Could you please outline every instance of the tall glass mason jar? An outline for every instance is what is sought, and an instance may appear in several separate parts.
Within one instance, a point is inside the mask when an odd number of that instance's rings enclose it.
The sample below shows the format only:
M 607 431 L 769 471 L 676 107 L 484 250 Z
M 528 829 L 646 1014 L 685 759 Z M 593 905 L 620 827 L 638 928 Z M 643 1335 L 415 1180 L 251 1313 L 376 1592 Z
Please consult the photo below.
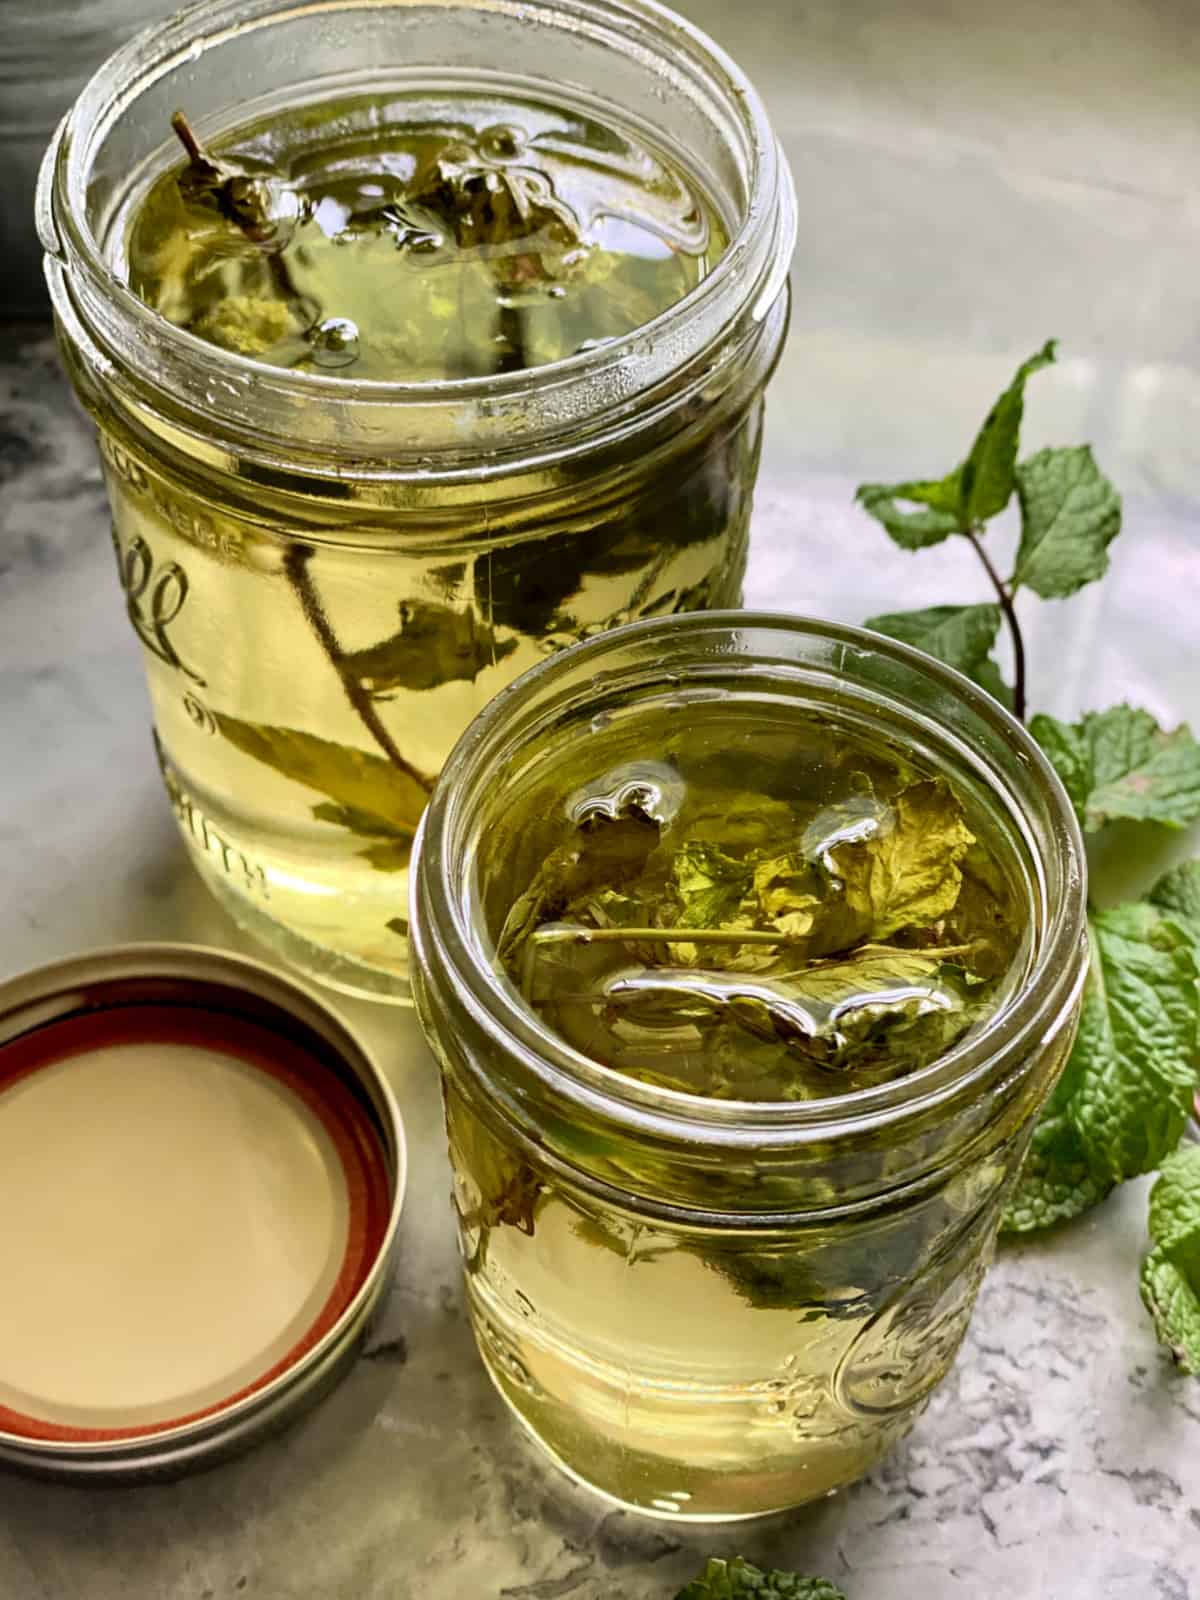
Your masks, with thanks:
M 790 175 L 756 93 L 740 71 L 705 35 L 648 0 L 211 0 L 143 33 L 98 70 L 62 124 L 43 165 L 37 213 L 61 347 L 74 385 L 97 425 L 129 618 L 144 650 L 161 768 L 188 850 L 209 887 L 241 923 L 310 975 L 351 991 L 406 997 L 408 857 L 419 818 L 446 753 L 480 706 L 522 670 L 576 640 L 637 617 L 738 603 L 762 427 L 763 391 L 784 337 L 795 212 Z M 124 252 L 131 217 L 155 178 L 180 160 L 170 118 L 181 105 L 206 140 L 285 107 L 319 127 L 321 103 L 367 93 L 511 93 L 630 130 L 690 177 L 730 239 L 719 261 L 682 299 L 638 329 L 538 368 L 434 382 L 382 382 L 274 366 L 210 343 L 152 311 L 131 291 Z
M 1031 738 L 989 696 L 943 665 L 875 634 L 782 616 L 727 612 L 637 623 L 568 651 L 528 674 L 490 704 L 450 756 L 422 826 L 414 912 L 418 1014 L 440 1062 L 470 1311 L 484 1364 L 517 1418 L 570 1474 L 627 1506 L 672 1517 L 732 1520 L 810 1501 L 856 1479 L 909 1429 L 954 1359 L 992 1250 L 1001 1213 L 1038 1113 L 1072 1045 L 1085 966 L 1085 866 L 1080 835 L 1064 792 Z M 540 845 L 510 837 L 523 797 L 540 794 L 539 817 L 567 806 L 569 785 L 604 787 L 615 747 L 649 710 L 670 712 L 682 741 L 713 700 L 723 700 L 730 729 L 752 714 L 760 729 L 799 706 L 832 731 L 868 735 L 944 774 L 986 822 L 990 848 L 1017 882 L 1023 949 L 1018 972 L 990 1017 L 951 1051 L 913 1074 L 829 1098 L 775 1103 L 710 1099 L 636 1080 L 587 1058 L 550 1031 L 499 966 L 495 936 L 508 908 L 494 893 L 511 852 Z M 752 760 L 750 739 L 730 743 Z

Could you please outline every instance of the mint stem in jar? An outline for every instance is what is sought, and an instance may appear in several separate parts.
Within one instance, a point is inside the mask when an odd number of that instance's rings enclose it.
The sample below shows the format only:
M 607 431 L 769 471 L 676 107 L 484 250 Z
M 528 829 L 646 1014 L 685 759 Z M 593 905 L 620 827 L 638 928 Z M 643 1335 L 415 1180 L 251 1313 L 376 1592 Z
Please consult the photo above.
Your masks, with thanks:
M 308 564 L 314 553 L 312 545 L 292 544 L 284 556 L 283 571 L 298 600 L 306 620 L 338 677 L 348 701 L 369 734 L 393 766 L 415 782 L 428 794 L 432 788 L 432 782 L 405 759 L 378 715 L 365 688 L 350 669 L 326 615 L 308 569 Z

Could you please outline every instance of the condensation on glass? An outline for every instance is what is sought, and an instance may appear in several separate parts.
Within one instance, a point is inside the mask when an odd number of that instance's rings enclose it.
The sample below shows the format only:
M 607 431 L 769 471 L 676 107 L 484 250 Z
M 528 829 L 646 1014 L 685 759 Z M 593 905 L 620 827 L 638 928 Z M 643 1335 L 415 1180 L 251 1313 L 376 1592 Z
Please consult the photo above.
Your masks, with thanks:
M 1085 967 L 1085 873 L 1080 835 L 1059 783 L 1026 733 L 986 695 L 944 667 L 875 635 L 792 619 L 732 613 L 637 624 L 560 656 L 499 697 L 450 759 L 425 820 L 416 887 L 417 1006 L 441 1065 L 469 1303 L 481 1356 L 515 1415 L 570 1473 L 623 1504 L 668 1516 L 729 1520 L 810 1501 L 858 1478 L 906 1433 L 951 1365 L 967 1324 L 1034 1121 L 1072 1043 Z M 525 1004 L 494 956 L 499 909 L 488 897 L 501 866 L 488 853 L 522 789 L 606 757 L 598 730 L 644 711 L 723 697 L 727 724 L 742 706 L 758 720 L 798 707 L 858 736 L 868 733 L 944 774 L 987 822 L 989 849 L 1019 884 L 1026 943 L 1020 977 L 984 1024 L 934 1064 L 894 1081 L 803 1104 L 731 1102 L 678 1093 L 612 1072 L 564 1045 Z
M 128 617 L 144 651 L 162 772 L 187 848 L 208 885 L 240 922 L 312 975 L 350 990 L 403 999 L 407 991 L 409 855 L 427 793 L 451 745 L 482 704 L 522 670 L 578 639 L 641 616 L 738 603 L 762 427 L 762 395 L 783 339 L 795 218 L 790 178 L 758 98 L 735 66 L 689 24 L 642 0 L 335 0 L 317 7 L 291 0 L 215 0 L 145 33 L 107 62 L 83 91 L 48 153 L 39 192 L 39 224 L 62 349 L 76 388 L 97 422 Z M 345 372 L 291 371 L 216 347 L 153 313 L 131 292 L 122 267 L 122 234 L 137 198 L 179 155 L 169 120 L 181 104 L 205 139 L 283 108 L 355 94 L 467 92 L 482 83 L 609 120 L 663 151 L 703 190 L 732 241 L 719 263 L 679 302 L 637 330 L 540 369 L 440 382 L 360 382 Z

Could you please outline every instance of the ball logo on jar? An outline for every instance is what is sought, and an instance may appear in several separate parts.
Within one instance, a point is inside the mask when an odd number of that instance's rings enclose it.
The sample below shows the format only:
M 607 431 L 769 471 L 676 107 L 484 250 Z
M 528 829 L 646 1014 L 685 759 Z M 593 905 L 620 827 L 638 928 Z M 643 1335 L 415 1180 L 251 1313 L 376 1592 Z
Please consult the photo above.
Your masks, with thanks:
M 991 1255 L 990 1245 L 1000 1207 L 995 1203 L 963 1225 L 952 1242 L 902 1287 L 899 1293 L 864 1326 L 845 1353 L 834 1376 L 834 1391 L 848 1411 L 877 1416 L 907 1410 L 925 1401 L 946 1374 L 964 1335 Z
M 116 542 L 119 578 L 126 597 L 127 611 L 131 624 L 145 648 L 159 659 L 176 668 L 196 684 L 204 687 L 205 679 L 184 663 L 168 636 L 168 628 L 180 614 L 189 593 L 189 579 L 179 563 L 172 561 L 156 568 L 153 554 L 147 542 L 140 535 L 134 537 L 123 551 Z

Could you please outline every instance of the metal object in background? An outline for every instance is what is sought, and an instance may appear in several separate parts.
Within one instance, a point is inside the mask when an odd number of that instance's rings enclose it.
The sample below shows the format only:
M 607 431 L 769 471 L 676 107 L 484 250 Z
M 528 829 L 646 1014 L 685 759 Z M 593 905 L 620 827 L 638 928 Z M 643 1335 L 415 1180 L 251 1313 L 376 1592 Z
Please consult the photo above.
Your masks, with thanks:
M 21 975 L 0 986 L 0 1206 L 22 1222 L 0 1244 L 0 1275 L 11 1297 L 0 1334 L 0 1463 L 47 1476 L 98 1483 L 178 1474 L 241 1450 L 324 1395 L 353 1359 L 387 1279 L 405 1185 L 404 1131 L 393 1096 L 372 1060 L 342 1023 L 308 992 L 258 963 L 192 945 L 135 944 L 72 958 Z M 64 1315 L 65 1295 L 84 1297 L 79 1316 Z

